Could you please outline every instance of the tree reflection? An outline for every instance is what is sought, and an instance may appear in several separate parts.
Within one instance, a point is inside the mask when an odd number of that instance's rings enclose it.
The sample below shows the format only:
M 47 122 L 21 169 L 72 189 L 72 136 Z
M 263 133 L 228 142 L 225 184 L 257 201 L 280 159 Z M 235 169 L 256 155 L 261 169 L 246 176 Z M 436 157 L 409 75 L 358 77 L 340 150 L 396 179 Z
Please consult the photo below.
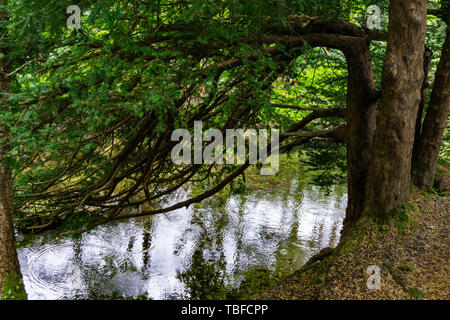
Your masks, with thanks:
M 228 189 L 194 206 L 165 215 L 144 218 L 109 225 L 77 239 L 70 240 L 71 250 L 66 256 L 74 267 L 72 278 L 76 277 L 77 284 L 67 290 L 66 298 L 95 299 L 138 299 L 151 297 L 161 299 L 250 299 L 276 283 L 283 277 L 301 267 L 308 258 L 326 246 L 332 246 L 337 243 L 344 213 L 346 199 L 344 186 L 333 187 L 329 193 L 316 186 L 308 184 L 308 175 L 296 165 L 282 165 L 277 176 L 260 176 L 258 171 L 246 173 L 246 187 L 236 183 L 234 190 Z

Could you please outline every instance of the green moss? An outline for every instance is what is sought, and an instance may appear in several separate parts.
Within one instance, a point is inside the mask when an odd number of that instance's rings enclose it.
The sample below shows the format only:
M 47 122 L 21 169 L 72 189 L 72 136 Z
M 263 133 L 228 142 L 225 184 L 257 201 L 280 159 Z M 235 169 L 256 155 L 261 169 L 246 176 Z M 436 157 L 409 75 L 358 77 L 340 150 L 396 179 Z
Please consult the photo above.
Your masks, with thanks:
M 413 272 L 414 270 L 414 269 L 411 265 L 407 264 L 404 264 L 398 267 L 398 269 L 402 271 Z
M 27 298 L 23 283 L 21 276 L 15 273 L 7 275 L 2 285 L 1 298 L 1 300 L 26 300 Z
M 417 300 L 422 300 L 423 298 L 423 293 L 416 287 L 412 288 L 408 291 L 408 293 L 412 298 L 413 298 Z
M 345 254 L 352 251 L 356 246 L 357 245 L 355 241 L 346 241 L 341 247 L 339 251 L 340 255 Z
M 407 229 L 412 225 L 413 225 L 415 221 L 414 217 L 410 214 L 413 211 L 417 211 L 418 209 L 414 204 L 407 202 L 399 206 L 392 211 L 393 222 L 395 226 L 400 230 L 398 231 L 403 231 Z
M 394 267 L 392 263 L 387 261 L 383 263 L 388 269 L 392 277 L 399 285 L 404 286 L 404 281 L 402 277 Z
M 344 241 L 340 246 L 339 250 L 339 254 L 344 254 L 352 251 L 361 245 L 368 244 L 372 241 L 371 236 L 366 236 L 369 234 L 378 233 L 378 225 L 371 222 L 365 223 L 358 225 L 353 226 L 350 235 Z
M 321 283 L 321 279 L 317 276 L 314 276 L 311 281 L 312 286 L 313 285 L 316 285 Z
M 420 190 L 421 194 L 428 197 L 431 196 L 435 195 L 437 196 L 441 196 L 440 192 L 433 187 L 427 187 L 429 188 L 421 189 Z

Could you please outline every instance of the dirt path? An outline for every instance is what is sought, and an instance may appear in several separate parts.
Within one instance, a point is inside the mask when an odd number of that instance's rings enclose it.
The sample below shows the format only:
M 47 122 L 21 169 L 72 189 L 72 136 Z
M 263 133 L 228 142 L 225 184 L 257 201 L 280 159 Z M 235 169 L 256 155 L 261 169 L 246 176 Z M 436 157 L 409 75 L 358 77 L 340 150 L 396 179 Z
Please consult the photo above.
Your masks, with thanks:
M 450 210 L 450 167 L 445 165 L 440 174 L 440 196 L 432 193 L 425 193 L 416 189 L 412 190 L 409 203 L 398 214 L 394 226 L 388 227 L 373 226 L 368 230 L 356 232 L 354 240 L 345 243 L 331 255 L 320 261 L 303 268 L 285 279 L 277 286 L 257 298 L 262 299 L 450 299 L 449 262 Z M 380 267 L 380 289 L 367 289 L 367 280 L 370 276 L 366 270 L 371 264 Z

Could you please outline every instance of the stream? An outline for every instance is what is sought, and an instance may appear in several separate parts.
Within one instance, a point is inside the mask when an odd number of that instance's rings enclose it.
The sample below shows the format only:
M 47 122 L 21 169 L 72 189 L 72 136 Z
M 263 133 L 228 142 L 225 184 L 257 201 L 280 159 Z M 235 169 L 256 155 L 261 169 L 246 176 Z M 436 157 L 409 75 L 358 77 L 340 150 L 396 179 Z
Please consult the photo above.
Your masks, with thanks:
M 275 284 L 283 277 L 298 269 L 313 255 L 325 247 L 337 245 L 347 202 L 346 185 L 339 185 L 326 189 L 308 183 L 308 175 L 293 162 L 281 163 L 280 173 L 275 176 L 261 177 L 255 171 L 246 175 L 246 191 L 239 194 L 222 193 L 193 206 L 162 215 L 109 223 L 92 230 L 77 238 L 61 238 L 51 233 L 39 235 L 25 246 L 19 248 L 19 256 L 26 289 L 29 299 L 248 299 Z

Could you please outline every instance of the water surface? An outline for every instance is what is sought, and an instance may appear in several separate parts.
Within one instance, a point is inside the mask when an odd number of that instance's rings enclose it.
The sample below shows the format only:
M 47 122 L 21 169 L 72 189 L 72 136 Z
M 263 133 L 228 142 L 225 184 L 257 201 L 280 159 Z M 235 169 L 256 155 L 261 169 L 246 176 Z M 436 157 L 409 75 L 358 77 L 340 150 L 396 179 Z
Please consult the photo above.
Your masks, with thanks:
M 307 183 L 307 175 L 296 165 L 282 164 L 281 173 L 274 177 L 263 177 L 250 173 L 246 178 L 247 191 L 241 194 L 221 194 L 189 208 L 184 208 L 167 214 L 106 224 L 82 235 L 79 239 L 61 238 L 49 234 L 38 237 L 30 244 L 18 250 L 26 289 L 30 299 L 124 299 L 128 298 L 163 299 L 241 299 L 249 298 L 274 284 L 282 277 L 298 269 L 313 255 L 323 248 L 337 245 L 347 202 L 345 186 L 335 186 L 328 190 Z

